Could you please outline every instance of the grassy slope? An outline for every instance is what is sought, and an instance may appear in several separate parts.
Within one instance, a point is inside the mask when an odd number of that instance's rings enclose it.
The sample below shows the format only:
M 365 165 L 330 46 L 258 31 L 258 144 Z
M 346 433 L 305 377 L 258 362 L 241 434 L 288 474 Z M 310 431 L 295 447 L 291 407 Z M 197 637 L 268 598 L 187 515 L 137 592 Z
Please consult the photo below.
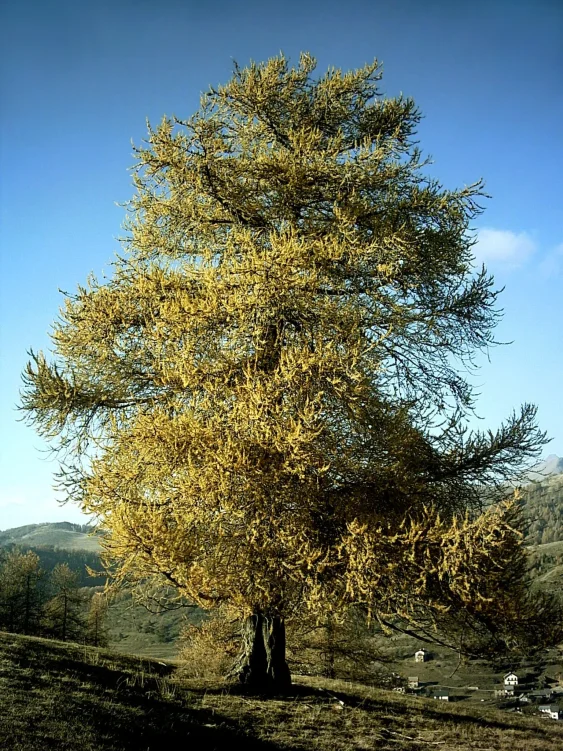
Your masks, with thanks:
M 556 751 L 563 747 L 563 723 L 505 713 L 485 707 L 449 705 L 426 699 L 418 699 L 360 686 L 316 679 L 301 679 L 292 696 L 267 700 L 229 691 L 221 683 L 183 682 L 170 674 L 171 668 L 155 661 L 115 655 L 109 652 L 28 637 L 0 634 L 0 747 L 5 751 L 149 751 L 204 748 L 208 751 L 240 748 L 272 751 L 276 749 L 348 751 L 352 749 L 419 751 L 432 745 L 445 751 L 500 751 Z
M 109 608 L 106 622 L 109 635 L 109 642 L 112 650 L 120 653 L 133 654 L 162 659 L 173 658 L 177 652 L 176 641 L 184 625 L 201 620 L 201 611 L 189 608 L 154 614 L 132 600 L 131 594 L 125 591 L 119 594 Z
M 563 539 L 558 541 L 542 544 L 537 544 L 529 547 L 530 559 L 533 565 L 535 565 L 534 578 L 535 582 L 548 591 L 563 593 Z
M 92 552 L 99 553 L 101 549 L 99 540 L 95 535 L 64 528 L 60 525 L 47 523 L 38 525 L 29 525 L 0 532 L 0 545 L 16 544 L 23 547 L 51 546 L 69 550 L 86 550 Z

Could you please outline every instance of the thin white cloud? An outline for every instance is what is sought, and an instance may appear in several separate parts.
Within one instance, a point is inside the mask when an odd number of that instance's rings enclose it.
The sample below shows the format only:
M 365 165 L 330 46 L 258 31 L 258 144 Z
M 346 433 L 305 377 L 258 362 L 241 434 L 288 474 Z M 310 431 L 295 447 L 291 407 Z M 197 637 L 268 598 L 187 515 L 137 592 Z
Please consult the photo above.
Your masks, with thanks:
M 0 510 L 12 506 L 21 506 L 26 504 L 26 500 L 22 495 L 18 496 L 13 495 L 9 497 L 0 497 Z
M 477 234 L 477 241 L 473 249 L 475 257 L 475 265 L 479 266 L 483 263 L 487 265 L 501 266 L 505 268 L 513 269 L 522 266 L 537 251 L 537 245 L 530 235 L 525 232 L 515 233 L 508 230 L 500 230 L 492 228 L 481 228 Z
M 539 266 L 542 276 L 548 277 L 559 276 L 563 271 L 563 243 L 561 243 L 548 253 L 542 261 Z

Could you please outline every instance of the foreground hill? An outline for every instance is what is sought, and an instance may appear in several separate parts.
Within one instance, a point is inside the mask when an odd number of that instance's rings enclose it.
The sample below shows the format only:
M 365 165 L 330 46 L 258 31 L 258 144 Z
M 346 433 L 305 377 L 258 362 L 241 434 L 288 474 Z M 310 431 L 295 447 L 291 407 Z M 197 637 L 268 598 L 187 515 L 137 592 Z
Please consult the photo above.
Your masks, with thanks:
M 180 681 L 171 665 L 46 640 L 0 633 L 0 747 L 5 751 L 148 751 L 186 749 L 226 750 L 238 747 L 253 750 L 345 751 L 376 748 L 380 751 L 418 751 L 434 745 L 444 751 L 503 751 L 557 751 L 563 747 L 563 723 L 517 715 L 489 708 L 449 705 L 431 699 L 413 698 L 362 686 L 312 678 L 299 680 L 291 697 L 257 698 L 227 689 L 224 684 Z

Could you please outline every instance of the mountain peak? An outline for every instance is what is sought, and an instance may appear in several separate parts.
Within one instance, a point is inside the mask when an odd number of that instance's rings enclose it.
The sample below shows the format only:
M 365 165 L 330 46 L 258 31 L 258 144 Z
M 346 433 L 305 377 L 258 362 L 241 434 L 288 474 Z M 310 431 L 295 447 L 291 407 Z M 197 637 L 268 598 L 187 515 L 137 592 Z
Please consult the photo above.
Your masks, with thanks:
M 563 459 L 555 454 L 551 454 L 532 468 L 527 476 L 530 481 L 540 481 L 551 475 L 563 474 Z

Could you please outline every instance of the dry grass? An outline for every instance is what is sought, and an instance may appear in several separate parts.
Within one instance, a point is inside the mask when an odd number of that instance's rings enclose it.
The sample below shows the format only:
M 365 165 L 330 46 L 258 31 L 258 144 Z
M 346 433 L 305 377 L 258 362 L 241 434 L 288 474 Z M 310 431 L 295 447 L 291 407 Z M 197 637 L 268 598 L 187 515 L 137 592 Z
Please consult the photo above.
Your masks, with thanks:
M 240 726 L 273 743 L 276 748 L 324 751 L 344 751 L 350 749 L 393 749 L 397 751 L 411 751 L 436 748 L 442 751 L 559 751 L 563 746 L 563 725 L 543 718 L 525 717 L 488 708 L 451 705 L 429 699 L 408 697 L 355 684 L 305 677 L 295 678 L 295 693 L 293 697 L 267 699 L 248 696 L 233 689 L 229 694 L 221 683 L 204 685 L 200 682 L 183 682 L 184 690 L 203 691 L 202 706 L 215 712 L 218 717 L 235 719 Z
M 498 710 L 458 703 L 449 705 L 426 699 L 404 696 L 360 685 L 312 678 L 298 678 L 292 694 L 284 697 L 256 697 L 221 682 L 177 678 L 172 667 L 155 661 L 116 655 L 106 651 L 63 644 L 35 638 L 0 634 L 0 748 L 5 751 L 151 751 L 183 749 L 228 750 L 238 747 L 251 750 L 338 751 L 361 749 L 384 751 L 420 751 L 433 748 L 448 751 L 559 751 L 563 746 L 563 723 L 505 713 Z

